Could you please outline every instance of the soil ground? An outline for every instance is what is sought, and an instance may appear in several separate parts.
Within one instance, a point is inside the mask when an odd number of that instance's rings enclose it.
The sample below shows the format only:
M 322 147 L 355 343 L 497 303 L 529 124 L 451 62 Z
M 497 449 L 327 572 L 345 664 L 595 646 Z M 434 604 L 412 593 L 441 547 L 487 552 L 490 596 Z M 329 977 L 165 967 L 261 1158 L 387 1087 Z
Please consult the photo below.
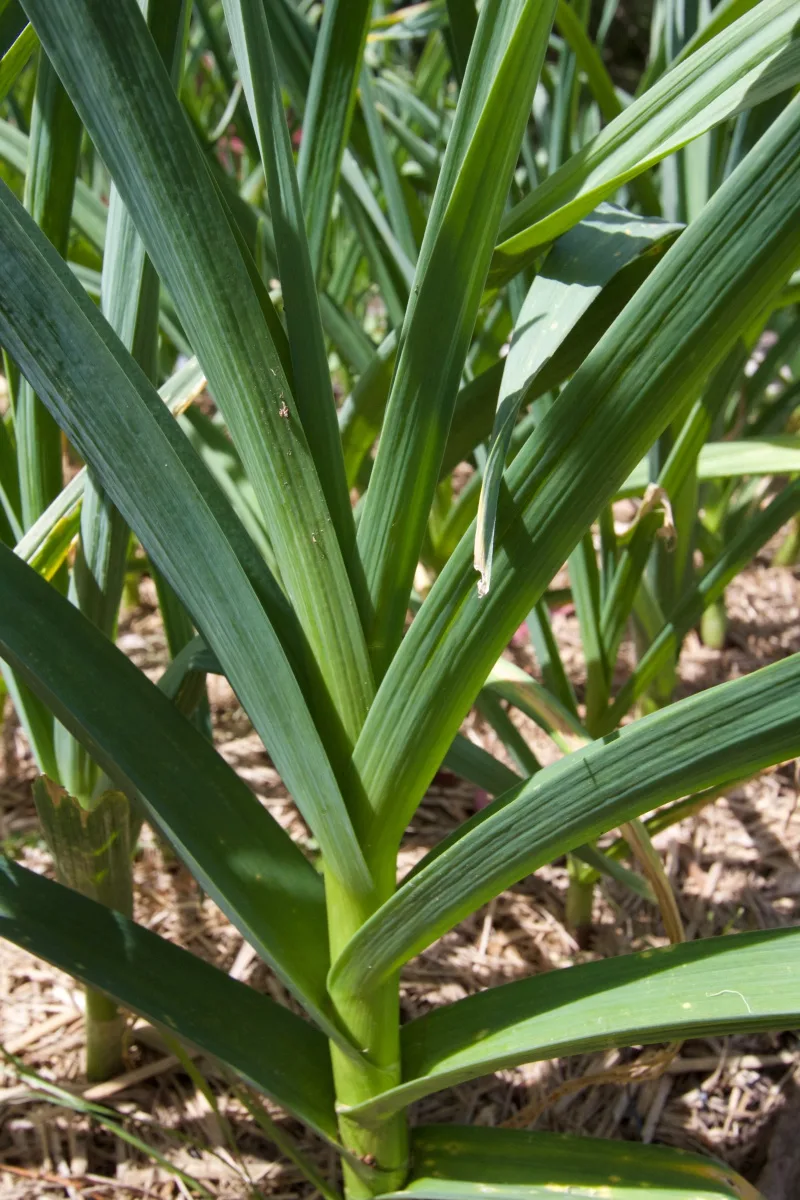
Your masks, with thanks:
M 563 1087 L 565 1083 L 638 1060 L 641 1050 L 538 1063 L 494 1075 L 429 1098 L 414 1107 L 412 1120 L 518 1126 L 662 1143 L 713 1154 L 762 1186 L 769 1200 L 800 1196 L 800 1162 L 795 1131 L 800 1113 L 800 1044 L 796 1033 L 688 1041 L 658 1077 L 645 1083 Z M 202 1182 L 213 1197 L 309 1198 L 314 1192 L 294 1165 L 256 1125 L 218 1067 L 199 1061 L 207 1085 L 200 1089 L 151 1029 L 132 1023 L 126 1076 L 89 1089 L 82 1081 L 81 994 L 71 978 L 4 942 L 0 948 L 0 1042 L 42 1076 L 88 1099 L 101 1100 L 170 1164 Z M 658 838 L 689 937 L 794 924 L 800 915 L 800 834 L 796 766 L 792 762 L 738 788 Z M 667 942 L 656 910 L 615 884 L 596 889 L 591 949 L 580 951 L 563 922 L 567 875 L 562 862 L 526 879 L 458 927 L 410 964 L 403 977 L 403 1005 L 406 1018 L 493 984 Z M 100 1125 L 32 1094 L 10 1067 L 0 1078 L 0 1197 L 188 1197 L 187 1184 Z M 797 572 L 772 566 L 769 549 L 728 591 L 729 624 L 726 648 L 712 652 L 690 634 L 680 660 L 680 695 L 700 690 L 800 650 L 800 589 Z M 136 862 L 136 919 L 253 986 L 291 1004 L 280 985 L 172 855 L 146 828 Z M 301 842 L 309 837 L 232 692 L 221 679 L 209 680 L 215 738 L 221 752 L 275 815 Z M 30 794 L 33 767 L 22 737 L 7 711 L 0 790 L 0 837 L 6 850 L 37 871 L 49 873 L 53 865 L 39 834 Z M 406 836 L 401 865 L 403 871 L 480 804 L 474 788 L 443 772 L 437 777 Z M 118 642 L 155 679 L 167 656 L 150 583 L 144 579 L 138 606 L 126 614 Z M 553 619 L 579 697 L 583 671 L 575 616 L 566 608 Z M 271 1115 L 324 1175 L 334 1178 L 331 1152 L 277 1110 Z M 471 713 L 464 731 L 502 758 L 503 751 L 481 719 Z M 548 739 L 523 718 L 520 722 L 543 761 L 554 754 Z M 530 647 L 519 637 L 508 653 L 535 672 Z

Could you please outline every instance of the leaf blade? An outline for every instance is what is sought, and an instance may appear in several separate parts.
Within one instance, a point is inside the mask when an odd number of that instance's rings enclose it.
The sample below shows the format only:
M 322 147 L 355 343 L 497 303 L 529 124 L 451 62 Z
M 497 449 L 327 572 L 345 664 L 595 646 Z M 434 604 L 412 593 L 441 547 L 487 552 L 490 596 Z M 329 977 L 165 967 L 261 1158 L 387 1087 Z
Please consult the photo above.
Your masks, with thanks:
M 94 469 L 111 498 L 185 604 L 223 664 L 292 793 L 324 841 L 332 870 L 343 871 L 358 889 L 369 888 L 369 875 L 329 760 L 297 681 L 297 656 L 292 647 L 296 632 L 286 601 L 262 563 L 254 586 L 251 564 L 245 557 L 248 540 L 211 478 L 149 384 L 57 254 L 4 185 L 0 190 L 0 207 L 3 211 L 0 320 L 2 335 L 76 446 Z M 148 450 L 135 474 L 124 468 L 131 437 Z M 85 394 L 94 397 L 91 412 L 80 401 Z
M 412 1177 L 405 1189 L 389 1194 L 392 1200 L 423 1195 L 428 1200 L 477 1200 L 491 1189 L 492 1194 L 514 1200 L 543 1200 L 550 1194 L 563 1191 L 579 1200 L 593 1200 L 599 1193 L 608 1200 L 626 1200 L 636 1191 L 643 1188 L 650 1200 L 686 1200 L 689 1188 L 693 1200 L 758 1200 L 756 1191 L 726 1165 L 708 1157 L 660 1146 L 614 1142 L 601 1139 L 496 1128 L 439 1125 L 417 1127 L 412 1134 Z
M 471 703 L 506 644 L 590 524 L 684 401 L 689 400 L 752 320 L 762 313 L 800 254 L 800 102 L 795 99 L 658 264 L 564 390 L 518 454 L 507 474 L 509 500 L 498 523 L 491 593 L 478 598 L 472 568 L 472 539 L 465 535 L 423 603 L 380 688 L 355 751 L 354 762 L 378 812 L 372 834 L 376 842 L 396 844 Z M 750 204 L 759 208 L 758 234 L 749 225 Z
M 314 277 L 300 195 L 272 45 L 263 0 L 224 0 L 224 10 L 242 83 L 253 123 L 267 180 L 271 216 L 293 368 L 293 392 L 343 553 L 353 573 L 355 550 L 355 529 L 346 482 L 344 465 Z
M 474 567 L 480 574 L 479 588 L 484 595 L 490 588 L 493 544 L 500 488 L 511 438 L 519 412 L 539 374 L 613 277 L 636 258 L 658 249 L 660 243 L 666 243 L 680 232 L 681 226 L 656 219 L 639 218 L 616 205 L 603 204 L 555 243 L 529 290 L 514 327 L 511 344 L 505 362 L 476 519 Z
M 336 1139 L 332 1080 L 328 1071 L 325 1036 L 289 1011 L 199 959 L 113 911 L 3 858 L 0 862 L 0 934 L 109 994 L 135 1011 L 171 1029 L 223 1061 L 330 1140 Z M 220 1011 L 236 1012 L 236 1021 L 219 1021 Z
M 408 599 L 450 425 L 458 385 L 478 308 L 495 232 L 498 225 L 552 23 L 555 1 L 514 0 L 504 5 L 488 0 L 483 9 L 417 265 L 414 286 L 399 342 L 394 376 L 382 434 L 357 535 L 374 612 L 368 637 L 377 675 L 382 676 L 400 640 Z
M 110 7 L 85 0 L 67 0 L 54 8 L 47 0 L 25 0 L 25 7 L 107 165 L 153 263 L 169 291 L 191 343 L 199 357 L 262 508 L 285 585 L 347 739 L 354 741 L 372 695 L 373 686 L 360 619 L 332 523 L 287 378 L 285 335 L 253 262 L 241 245 L 134 0 L 122 0 Z
M 800 723 L 791 698 L 800 678 L 800 654 L 677 703 L 578 750 L 541 771 L 524 784 L 503 795 L 444 840 L 427 857 L 404 886 L 364 924 L 332 966 L 329 987 L 347 992 L 374 986 L 485 901 L 555 857 L 660 804 L 714 784 L 733 779 L 800 754 Z
M 154 822 L 160 826 L 216 902 L 324 1027 L 332 1028 L 323 980 L 326 952 L 323 881 L 287 835 L 207 741 L 176 709 L 170 700 L 82 615 L 10 550 L 0 546 L 2 610 L 0 617 L 0 653 L 127 794 L 140 793 Z M 306 956 L 297 948 L 312 937 L 314 953 Z M 225 814 L 224 838 L 220 832 L 220 817 Z M 228 848 L 224 857 L 219 854 L 220 843 Z
M 298 161 L 298 179 L 305 208 L 312 264 L 316 277 L 320 274 L 330 213 L 356 99 L 356 91 L 372 8 L 370 0 L 329 0 L 324 9 L 320 33 L 316 43 L 305 109 L 303 133 Z
M 512 210 L 504 222 L 489 278 L 490 285 L 498 285 L 535 257 L 539 250 L 626 181 L 745 106 L 764 100 L 796 82 L 800 68 L 800 47 L 790 0 L 767 0 L 739 18 L 661 79 L 549 179 Z

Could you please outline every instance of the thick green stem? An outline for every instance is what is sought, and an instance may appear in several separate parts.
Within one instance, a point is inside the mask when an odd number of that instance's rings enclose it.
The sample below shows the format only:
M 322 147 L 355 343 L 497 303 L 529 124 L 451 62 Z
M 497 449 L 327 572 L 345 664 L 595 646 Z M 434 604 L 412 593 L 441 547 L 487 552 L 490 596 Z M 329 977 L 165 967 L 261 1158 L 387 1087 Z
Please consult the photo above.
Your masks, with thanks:
M 86 1037 L 86 1078 L 91 1082 L 106 1080 L 120 1073 L 124 1067 L 123 1050 L 126 1021 L 114 1001 L 104 994 L 88 987 L 86 993 L 85 1027 Z
M 705 646 L 716 650 L 724 649 L 727 633 L 727 613 L 724 594 L 704 608 L 701 620 L 701 637 Z
M 344 1116 L 340 1110 L 360 1103 L 400 1083 L 399 1012 L 398 977 L 394 977 L 378 988 L 357 994 L 334 994 L 333 1000 L 342 1024 L 361 1051 L 359 1056 L 349 1055 L 332 1043 L 331 1050 L 341 1138 L 344 1146 L 363 1166 L 344 1161 L 345 1190 L 349 1200 L 360 1200 L 402 1187 L 407 1173 L 408 1141 L 404 1115 L 398 1114 L 376 1125 L 365 1125 Z M 330 946 L 332 961 L 363 923 L 395 889 L 393 862 L 370 897 L 357 897 L 346 891 L 330 874 L 326 882 Z
M 566 925 L 573 934 L 580 949 L 588 949 L 590 943 L 592 930 L 592 914 L 594 894 L 594 882 L 585 880 L 583 876 L 582 864 L 570 854 L 568 861 L 569 880 L 566 901 Z
M 94 900 L 129 916 L 132 909 L 132 880 L 129 806 L 127 798 L 120 792 L 106 792 L 89 806 L 43 775 L 34 782 L 34 799 L 45 836 L 53 853 L 59 881 Z M 123 1068 L 123 1037 L 126 1024 L 115 1003 L 103 993 L 86 988 L 86 1074 L 89 1081 L 102 1081 L 118 1073 Z
M 794 566 L 800 559 L 800 519 L 794 517 L 790 529 L 774 556 L 772 565 L 783 566 Z

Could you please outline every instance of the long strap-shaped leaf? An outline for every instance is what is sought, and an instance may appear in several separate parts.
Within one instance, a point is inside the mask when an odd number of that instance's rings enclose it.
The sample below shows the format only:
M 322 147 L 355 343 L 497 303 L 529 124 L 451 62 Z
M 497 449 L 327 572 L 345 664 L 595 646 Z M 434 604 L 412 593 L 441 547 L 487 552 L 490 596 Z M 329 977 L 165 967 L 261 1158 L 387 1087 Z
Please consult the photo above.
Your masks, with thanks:
M 293 392 L 336 531 L 348 562 L 355 552 L 355 529 L 345 477 L 344 463 L 321 321 L 315 278 L 310 256 L 300 194 L 278 76 L 263 0 L 225 0 L 224 7 L 228 28 L 266 174 L 273 231 L 291 353 L 294 383 Z
M 154 383 L 156 372 L 159 307 L 159 281 L 115 187 L 112 183 L 101 282 L 101 311 L 119 338 Z M 130 535 L 128 526 L 89 469 L 81 507 L 80 532 L 69 587 L 69 599 L 110 638 L 115 634 L 124 582 Z M 183 61 L 187 13 L 185 0 L 161 0 L 158 5 L 139 0 L 165 65 L 176 68 L 172 73 L 173 85 L 179 90 Z M 92 800 L 97 781 L 97 769 L 86 752 L 57 722 L 54 738 L 59 767 L 59 782 L 85 805 Z
M 535 258 L 542 248 L 629 180 L 741 109 L 755 105 L 794 85 L 800 77 L 800 44 L 794 0 L 764 0 L 667 74 L 509 213 L 502 225 L 489 283 L 499 284 Z
M 608 710 L 599 732 L 611 730 L 620 722 L 630 707 L 665 666 L 676 659 L 685 636 L 701 617 L 705 608 L 723 595 L 724 589 L 776 532 L 800 510 L 800 479 L 794 478 L 766 508 L 744 524 L 703 576 L 683 597 L 666 624 L 647 649 Z
M 621 1046 L 754 1030 L 783 1030 L 796 1027 L 800 1011 L 800 929 L 782 929 L 704 939 L 544 974 L 485 991 L 439 1009 L 407 1025 L 403 1031 L 404 1084 L 359 1111 L 371 1118 L 397 1110 L 420 1096 L 502 1068 L 540 1059 Z
M 0 58 L 0 103 L 4 99 L 15 83 L 17 78 L 24 68 L 38 45 L 38 37 L 31 26 L 27 25 L 21 32 L 9 49 Z
M 169 699 L 65 599 L 11 552 L 0 546 L 0 653 L 119 785 L 139 792 L 153 820 L 161 827 L 207 891 L 251 943 L 287 982 L 318 1022 L 331 1029 L 323 983 L 326 956 L 324 902 L 321 877 L 213 747 L 176 709 Z
M 588 84 L 600 109 L 604 122 L 610 122 L 622 112 L 623 106 L 610 75 L 604 63 L 598 46 L 592 40 L 571 4 L 563 0 L 559 0 L 555 20 L 556 26 L 572 50 L 577 65 L 586 76 Z M 658 195 L 650 178 L 646 174 L 632 178 L 631 188 L 645 213 L 655 214 L 661 211 Z
M 393 232 L 405 254 L 413 263 L 417 254 L 417 246 L 412 227 L 409 209 L 402 187 L 390 144 L 377 113 L 372 77 L 372 73 L 368 67 L 362 66 L 360 82 L 360 103 L 380 179 Z
M 238 524 L 222 495 L 140 369 L 130 357 L 68 269 L 4 184 L 0 191 L 0 335 L 100 480 L 107 492 L 183 602 L 219 658 L 296 801 L 318 837 L 331 869 L 360 890 L 369 886 L 369 876 L 332 769 L 273 621 L 297 644 L 291 616 L 273 579 L 265 609 L 226 530 Z M 137 447 L 137 468 L 130 470 L 130 446 Z
M 136 4 L 136 0 L 119 0 L 111 6 L 94 0 L 67 0 L 54 6 L 47 0 L 25 0 L 25 7 L 107 165 L 158 272 L 166 284 L 226 421 L 262 508 L 286 590 L 307 637 L 347 739 L 357 736 L 373 691 L 361 625 L 342 555 L 284 367 L 280 343 L 286 338 L 265 289 L 245 257 Z
M 87 468 L 79 470 L 42 515 L 15 545 L 15 553 L 47 579 L 51 578 L 65 560 L 70 546 L 78 531 L 81 508 L 87 480 Z M 167 380 L 159 390 L 159 394 L 169 411 L 176 415 L 184 411 L 205 388 L 205 377 L 195 359 L 190 359 Z M 248 548 L 245 540 L 240 538 L 239 557 L 246 561 Z M 251 553 L 252 563 L 255 567 L 255 555 Z
M 324 7 L 321 29 L 316 45 L 304 116 L 303 133 L 298 163 L 299 183 L 305 209 L 312 263 L 316 277 L 320 275 L 331 209 L 356 98 L 356 92 L 372 7 L 371 0 L 328 0 Z
M 770 475 L 793 474 L 800 471 L 800 437 L 789 434 L 779 434 L 769 438 L 749 438 L 736 441 L 710 442 L 703 446 L 697 459 L 697 479 L 704 480 L 731 478 L 750 475 Z M 647 464 L 643 462 L 630 475 L 620 490 L 620 495 L 632 495 L 642 491 L 647 483 Z
M 417 1197 L 426 1200 L 484 1200 L 489 1195 L 501 1200 L 543 1200 L 564 1194 L 575 1200 L 628 1200 L 640 1192 L 650 1200 L 761 1200 L 753 1187 L 724 1163 L 670 1147 L 510 1129 L 464 1126 L 437 1125 L 417 1127 L 412 1133 L 412 1176 L 404 1190 L 387 1194 L 386 1200 Z
M 316 40 L 316 34 L 312 27 L 301 15 L 291 0 L 264 0 L 272 39 L 284 83 L 294 106 L 299 112 L 303 111 L 307 97 Z
M 655 481 L 672 503 L 679 502 L 682 496 L 694 491 L 691 481 L 697 477 L 697 460 L 705 441 L 743 371 L 748 355 L 747 347 L 740 341 L 726 357 L 690 410 Z M 610 661 L 614 661 L 638 593 L 640 581 L 655 538 L 662 525 L 662 514 L 655 512 L 649 517 L 640 511 L 632 536 L 616 559 L 603 599 L 601 619 L 602 638 Z M 693 523 L 695 503 L 693 499 L 688 519 Z M 606 726 L 596 732 L 607 732 Z
M 580 366 L 656 264 L 661 249 L 666 250 L 668 243 L 654 243 L 652 255 L 641 256 L 629 269 L 614 276 L 539 371 L 525 386 L 525 403 L 531 403 L 563 384 Z M 449 474 L 458 462 L 468 459 L 476 447 L 490 435 L 505 364 L 502 359 L 462 387 L 457 399 L 452 426 L 442 465 L 440 479 Z M 455 516 L 470 487 L 461 493 L 448 518 L 448 527 L 459 525 L 459 533 L 450 547 L 451 551 L 475 515 L 478 491 L 468 502 L 469 516 Z M 512 445 L 519 429 L 519 425 L 512 435 Z
M 107 215 L 107 209 L 101 200 L 82 179 L 78 178 L 75 181 L 75 191 L 72 212 L 72 220 L 95 249 L 102 251 L 104 241 Z M 25 175 L 28 168 L 30 142 L 27 135 L 4 119 L 0 119 L 0 157 L 16 172 Z
M 25 182 L 25 206 L 61 255 L 66 255 L 81 129 L 80 121 L 70 100 L 48 58 L 40 52 L 36 81 L 30 139 L 30 155 Z M 28 381 L 20 381 L 14 416 L 23 522 L 26 529 L 37 519 L 63 486 L 60 433 L 52 417 L 36 396 Z
M 493 241 L 505 201 L 551 27 L 556 0 L 487 0 L 482 11 L 416 270 L 414 286 L 401 336 L 386 418 L 358 532 L 374 613 L 368 641 L 378 677 L 384 673 L 400 638 L 412 581 L 446 442 L 458 386 L 481 297 Z
M 492 588 L 485 598 L 478 597 L 472 563 L 472 540 L 467 533 L 422 605 L 376 697 L 355 752 L 356 767 L 377 811 L 374 840 L 396 843 L 494 662 L 586 529 L 675 413 L 689 400 L 740 335 L 764 309 L 800 256 L 800 97 L 791 104 L 664 257 L 567 386 L 506 473 L 508 495 L 498 514 Z
M 505 793 L 431 852 L 407 883 L 360 929 L 332 968 L 332 986 L 350 990 L 375 985 L 485 901 L 555 857 L 652 808 L 724 780 L 732 780 L 800 754 L 800 715 L 796 700 L 800 680 L 800 654 L 779 663 L 676 704 L 566 756 L 511 792 Z
M 44 53 L 40 51 L 35 87 L 24 198 L 27 209 L 61 255 L 66 255 L 81 129 L 80 120 L 56 73 Z M 28 529 L 57 495 L 63 486 L 60 431 L 56 423 L 28 380 L 23 375 L 16 390 L 13 415 L 17 465 L 17 476 L 23 529 Z M 5 678 L 39 769 L 47 772 L 54 770 L 57 758 L 52 720 L 26 688 L 6 672 Z
M 0 935 L 111 995 L 132 1010 L 169 1029 L 224 1062 L 329 1139 L 336 1137 L 332 1080 L 324 1035 L 282 1006 L 121 915 L 58 884 L 49 881 L 8 860 L 0 858 Z
M 608 282 L 632 260 L 677 236 L 682 226 L 658 220 L 637 217 L 616 205 L 600 204 L 598 210 L 557 241 L 533 283 L 519 313 L 505 364 L 476 521 L 475 568 L 481 575 L 479 587 L 485 593 L 490 585 L 494 532 L 500 486 L 513 430 L 526 393 L 540 372 Z

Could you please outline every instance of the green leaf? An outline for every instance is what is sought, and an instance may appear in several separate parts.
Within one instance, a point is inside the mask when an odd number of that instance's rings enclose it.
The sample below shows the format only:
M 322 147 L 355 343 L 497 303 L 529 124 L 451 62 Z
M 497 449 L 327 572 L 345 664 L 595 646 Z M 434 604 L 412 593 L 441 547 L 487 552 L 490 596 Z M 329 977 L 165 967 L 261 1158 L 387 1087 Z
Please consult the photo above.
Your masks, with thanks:
M 692 527 L 696 513 L 696 488 L 694 484 L 698 474 L 698 458 L 715 421 L 727 403 L 745 367 L 749 354 L 743 342 L 739 341 L 718 367 L 687 415 L 658 475 L 648 503 L 649 512 L 640 507 L 632 534 L 616 560 L 612 577 L 603 600 L 602 635 L 610 659 L 615 659 L 637 597 L 645 594 L 640 588 L 641 577 L 651 553 L 655 537 L 664 526 L 664 492 L 667 501 L 680 507 L 682 499 L 688 506 L 687 521 Z
M 706 14 L 703 19 L 704 23 L 683 47 L 680 52 L 673 61 L 672 66 L 682 62 L 733 22 L 743 15 L 752 10 L 762 0 L 723 0 L 713 8 L 710 14 Z
M 574 858 L 579 859 L 591 869 L 592 883 L 601 876 L 609 877 L 652 904 L 658 904 L 657 898 L 648 881 L 634 871 L 624 867 L 613 857 L 589 845 L 575 848 L 572 852 Z M 658 870 L 663 869 L 659 864 Z
M 59 79 L 43 52 L 39 57 L 31 123 L 30 156 L 25 182 L 25 207 L 61 256 L 66 256 L 78 152 L 82 130 L 78 117 Z M 27 528 L 36 520 L 63 486 L 60 433 L 56 423 L 37 397 L 27 380 L 21 379 L 15 405 L 14 420 L 23 526 Z
M 396 331 L 391 331 L 383 340 L 362 372 L 350 395 L 345 400 L 339 410 L 339 425 L 345 459 L 348 486 L 355 486 L 364 463 L 379 432 L 394 367 L 397 344 Z
M 358 1112 L 372 1120 L 429 1093 L 511 1065 L 620 1046 L 648 1044 L 698 1036 L 722 1036 L 726 1033 L 794 1029 L 800 1012 L 800 930 L 782 929 L 704 939 L 543 974 L 479 993 L 449 1006 L 443 1006 L 403 1028 L 404 1084 Z
M 766 439 L 749 438 L 736 441 L 710 442 L 703 446 L 697 459 L 697 478 L 701 481 L 746 476 L 796 474 L 800 471 L 800 436 L 785 433 Z M 640 493 L 647 485 L 647 463 L 639 464 L 624 483 L 618 494 L 626 496 Z
M 488 1 L 484 5 L 417 265 L 414 286 L 399 343 L 395 372 L 379 447 L 357 535 L 374 612 L 368 639 L 377 675 L 382 677 L 401 636 L 409 594 L 438 476 L 459 382 L 479 305 L 491 251 L 551 27 L 555 0 Z
M 325 1036 L 282 1006 L 116 912 L 6 860 L 0 858 L 0 935 L 59 967 L 231 1066 L 254 1086 L 298 1116 L 330 1141 L 336 1138 L 332 1083 Z M 223 1012 L 232 1019 L 221 1020 Z
M 187 123 L 135 0 L 100 6 L 87 0 L 66 0 L 55 7 L 46 0 L 25 0 L 26 10 L 72 96 L 175 306 L 190 342 L 198 356 L 259 501 L 288 597 L 307 639 L 335 713 L 327 728 L 343 757 L 360 728 L 374 690 L 361 624 L 340 548 L 290 386 L 285 334 L 256 268 L 232 229 L 230 216 L 210 176 L 202 152 Z
M 412 1176 L 404 1190 L 387 1194 L 387 1200 L 397 1200 L 401 1197 L 423 1197 L 427 1200 L 484 1200 L 488 1194 L 500 1200 L 547 1200 L 562 1193 L 578 1200 L 626 1200 L 643 1190 L 648 1200 L 759 1200 L 755 1189 L 729 1167 L 713 1159 L 667 1147 L 565 1135 L 475 1126 L 420 1126 L 412 1132 Z
M 580 366 L 653 269 L 671 239 L 654 243 L 651 253 L 641 255 L 612 277 L 553 354 L 542 366 L 526 390 L 526 402 L 533 405 L 536 400 L 562 385 Z M 490 435 L 505 362 L 500 360 L 465 385 L 459 392 L 440 477 L 449 474 L 458 462 L 468 458 L 476 447 Z M 452 545 L 449 537 L 443 545 L 444 551 L 451 552 L 464 530 L 475 516 L 477 509 L 477 495 L 468 499 L 469 514 L 459 518 L 459 533 Z
M 78 471 L 40 517 L 22 537 L 15 547 L 15 553 L 46 579 L 51 579 L 65 560 L 79 527 L 81 508 L 87 473 L 85 467 Z M 205 387 L 205 377 L 196 360 L 191 358 L 159 390 L 159 394 L 168 409 L 176 415 L 189 405 Z
M 79 532 L 83 490 L 86 476 L 81 470 L 78 485 L 63 490 L 16 545 L 15 552 L 45 579 L 52 580 L 66 561 Z
M 500 386 L 505 365 L 502 359 L 477 375 L 460 389 L 457 396 L 450 430 L 440 473 L 440 479 L 449 475 L 458 463 L 469 458 L 475 448 L 487 439 L 491 434 Z
M 700 619 L 704 610 L 722 596 L 725 588 L 776 532 L 800 510 L 800 479 L 795 479 L 780 492 L 769 505 L 744 524 L 698 582 L 683 595 L 676 609 L 648 647 L 606 714 L 600 732 L 605 732 L 617 726 L 631 706 L 664 667 L 676 660 L 679 649 L 687 633 Z
M 412 130 L 402 118 L 396 115 L 392 109 L 380 106 L 380 116 L 406 152 L 415 171 L 424 182 L 425 187 L 433 191 L 437 183 L 442 163 L 442 152 Z
M 559 700 L 565 710 L 577 719 L 577 702 L 572 684 L 566 672 L 557 642 L 552 629 L 548 605 L 545 600 L 540 598 L 529 613 L 526 622 L 535 656 L 541 671 L 544 685 L 552 697 Z
M 245 474 L 239 457 L 224 428 L 220 423 L 194 407 L 178 418 L 178 424 L 223 491 L 253 543 L 257 547 L 273 574 L 277 572 L 274 554 L 265 530 L 255 494 Z
M 38 38 L 31 25 L 26 25 L 13 44 L 0 58 L 0 103 L 4 100 L 34 52 L 38 45 Z
M 374 18 L 371 25 L 370 41 L 378 41 L 392 39 L 421 38 L 432 30 L 440 28 L 446 24 L 445 0 L 423 0 L 422 3 L 405 6 L 394 12 L 390 12 Z
M 345 561 L 352 562 L 355 554 L 355 529 L 349 498 L 314 275 L 282 96 L 263 0 L 223 0 L 226 19 L 248 107 L 250 111 L 267 180 L 270 212 L 293 368 L 293 393 Z
M 296 674 L 298 634 L 284 598 L 209 475 L 138 366 L 131 359 L 67 267 L 29 219 L 8 189 L 0 187 L 0 334 L 127 521 L 184 604 L 220 661 L 300 808 L 317 834 L 331 870 L 363 890 L 370 879 L 333 772 L 305 701 Z M 135 473 L 129 470 L 131 443 L 142 451 Z
M 556 242 L 536 277 L 520 310 L 505 363 L 477 515 L 474 568 L 480 573 L 479 591 L 483 596 L 489 590 L 495 525 L 501 483 L 512 434 L 521 408 L 526 401 L 538 375 L 611 279 L 636 257 L 657 251 L 676 237 L 682 226 L 655 219 L 639 218 L 617 206 L 602 203 L 597 210 Z
M 492 795 L 499 795 L 520 782 L 519 775 L 481 747 L 464 736 L 457 735 L 445 757 L 443 765 L 456 774 L 476 784 Z
M 377 113 L 371 71 L 364 65 L 361 72 L 360 91 L 361 109 L 370 140 L 393 232 L 404 252 L 412 263 L 417 255 L 417 247 L 402 187 L 389 142 Z
M 609 123 L 623 111 L 623 106 L 617 94 L 615 86 L 601 55 L 572 6 L 564 0 L 559 0 L 554 22 L 574 54 L 578 65 L 584 73 L 605 122 Z M 653 191 L 656 212 L 658 209 L 658 200 Z
M 486 720 L 497 735 L 515 767 L 526 778 L 537 772 L 542 767 L 535 754 L 496 695 L 488 689 L 483 689 L 476 699 L 475 706 L 478 713 Z
M 516 664 L 505 658 L 500 657 L 487 678 L 486 687 L 519 709 L 553 734 L 564 752 L 570 752 L 589 739 L 586 730 L 571 710 Z
M 410 290 L 414 277 L 414 263 L 401 246 L 375 197 L 372 189 L 350 150 L 345 150 L 342 163 L 342 194 L 350 199 L 349 209 L 352 215 L 353 204 L 357 204 L 374 228 L 380 248 L 384 254 L 387 268 L 391 268 L 394 275 Z M 402 320 L 402 311 L 398 323 Z M 363 217 L 359 224 L 363 224 Z
M 373 843 L 394 847 L 493 664 L 599 511 L 606 505 L 666 425 L 696 395 L 711 372 L 778 291 L 800 256 L 800 98 L 795 98 L 661 260 L 528 438 L 506 475 L 508 493 L 498 517 L 491 593 L 478 598 L 472 562 L 472 538 L 466 534 L 417 613 L 373 704 L 354 754 L 355 766 L 376 810 Z
M 320 276 L 331 209 L 356 98 L 356 93 L 372 6 L 371 0 L 328 0 L 324 8 L 320 32 L 316 44 L 303 122 L 303 133 L 298 161 L 298 177 L 306 215 L 312 264 L 316 277 Z
M 607 704 L 609 689 L 611 685 L 611 666 L 601 634 L 601 618 L 600 577 L 597 558 L 591 531 L 586 531 L 568 559 L 568 568 L 571 591 L 579 626 L 580 638 L 584 653 L 586 680 L 584 701 L 585 705 L 584 719 L 587 729 L 594 733 L 596 724 Z
M 290 838 L 207 741 L 176 709 L 166 696 L 67 601 L 8 550 L 0 546 L 0 597 L 0 654 L 126 794 L 139 793 L 151 818 L 164 832 L 205 889 L 247 939 L 275 969 L 322 1026 L 332 1028 L 324 985 L 326 951 L 323 882 Z
M 764 0 L 669 72 L 519 204 L 504 218 L 488 284 L 497 286 L 532 261 L 542 249 L 623 184 L 732 115 L 756 105 L 800 81 L 800 43 L 793 0 Z
M 24 191 L 25 207 L 60 255 L 66 255 L 78 153 L 82 130 L 79 119 L 53 67 L 42 51 L 39 56 L 31 118 L 30 153 Z M 60 429 L 27 378 L 21 377 L 17 388 L 14 405 L 14 433 L 22 529 L 29 528 L 63 487 Z M 40 770 L 53 775 L 57 754 L 52 723 L 34 697 L 27 696 L 25 687 L 5 672 L 6 681 L 13 693 L 17 712 Z
M 23 30 L 26 23 L 25 15 L 17 0 L 0 0 L 0 55 L 6 52 Z
M 306 102 L 316 41 L 316 33 L 290 0 L 263 0 L 271 35 L 282 76 L 293 105 L 302 113 Z
M 110 190 L 109 208 L 101 278 L 101 311 L 119 338 L 152 382 L 156 381 L 158 351 L 159 285 L 157 276 L 113 183 Z M 131 539 L 129 527 L 89 467 L 81 508 L 79 537 L 69 582 L 68 597 L 107 637 L 115 637 Z M 83 804 L 89 802 L 103 785 L 91 756 L 57 723 L 53 734 L 59 769 L 58 781 Z M 163 0 L 150 8 L 150 28 L 165 66 L 178 63 L 172 78 L 177 88 L 180 84 L 187 16 L 185 0 Z M 109 868 L 109 879 L 119 878 L 119 887 L 130 889 L 130 869 Z
M 96 250 L 102 252 L 105 238 L 108 210 L 101 200 L 82 179 L 75 179 L 75 191 L 72 210 L 72 220 L 75 226 L 87 239 Z M 21 175 L 25 175 L 28 169 L 29 139 L 23 132 L 0 118 L 0 158 Z
M 0 507 L 2 527 L 0 538 L 10 543 L 19 539 L 23 532 L 21 522 L 21 508 L 16 453 L 12 422 L 4 418 L 0 423 Z M 2 362 L 7 374 L 6 381 L 9 398 L 9 408 L 13 415 L 13 400 L 16 390 L 13 380 L 15 366 L 4 353 Z
M 406 884 L 363 925 L 331 968 L 330 988 L 347 992 L 373 987 L 487 900 L 554 858 L 663 803 L 800 754 L 800 725 L 795 694 L 800 680 L 800 654 L 749 675 L 688 698 L 573 752 L 497 799 L 429 853 Z
M 447 0 L 447 9 L 451 49 L 454 67 L 461 83 L 464 77 L 477 25 L 477 17 L 474 0 Z

